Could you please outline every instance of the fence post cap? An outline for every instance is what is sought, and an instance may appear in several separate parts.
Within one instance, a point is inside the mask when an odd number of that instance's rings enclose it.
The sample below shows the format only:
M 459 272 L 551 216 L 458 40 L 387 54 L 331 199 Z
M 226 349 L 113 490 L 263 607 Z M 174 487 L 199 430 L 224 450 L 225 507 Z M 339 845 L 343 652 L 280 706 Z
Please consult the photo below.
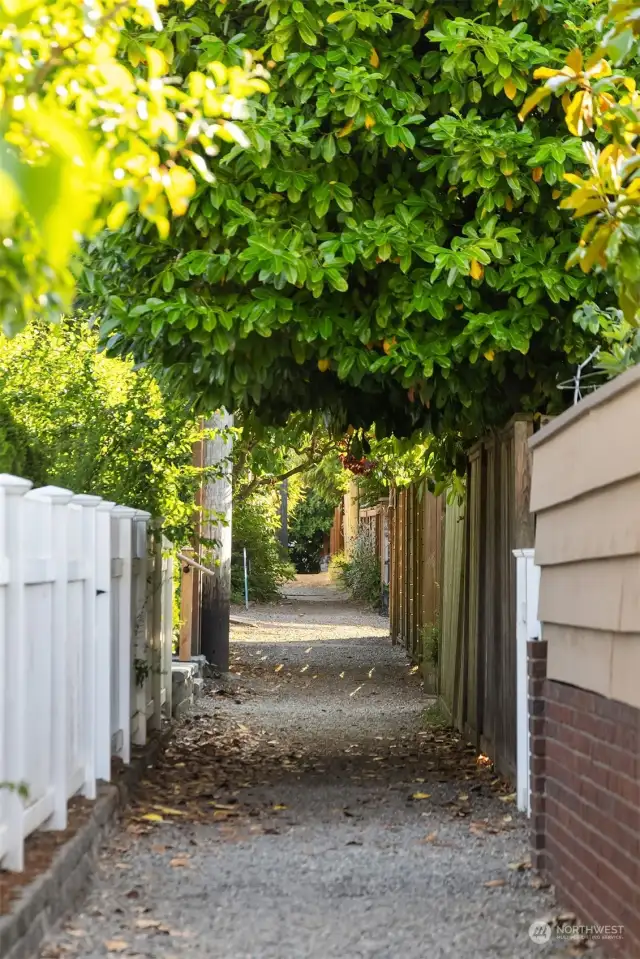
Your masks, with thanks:
M 65 488 L 59 487 L 53 485 L 49 485 L 31 490 L 29 496 L 33 498 L 45 498 L 59 504 L 64 505 L 70 502 L 74 495 L 72 491 Z
M 147 511 L 143 510 L 135 510 L 134 520 L 142 520 L 147 521 L 151 519 L 151 513 Z
M 112 508 L 112 513 L 116 515 L 119 518 L 134 518 L 136 514 L 137 510 L 134 508 L 123 505 L 117 504 Z
M 22 495 L 29 491 L 33 485 L 31 481 L 8 473 L 2 473 L 0 476 L 0 487 L 3 488 L 8 495 Z
M 81 506 L 96 507 L 102 502 L 102 497 L 89 494 L 74 494 L 72 501 L 73 503 Z
M 114 508 L 116 504 L 112 501 L 102 500 L 102 502 L 98 505 L 97 510 L 103 512 L 110 512 Z

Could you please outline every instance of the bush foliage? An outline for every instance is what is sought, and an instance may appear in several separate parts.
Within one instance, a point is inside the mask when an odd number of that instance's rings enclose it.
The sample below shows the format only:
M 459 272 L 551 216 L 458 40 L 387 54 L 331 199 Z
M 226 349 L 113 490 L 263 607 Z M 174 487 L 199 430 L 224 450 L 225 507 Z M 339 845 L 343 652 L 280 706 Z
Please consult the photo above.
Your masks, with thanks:
M 134 369 L 133 362 L 110 359 L 96 351 L 97 336 L 82 319 L 67 319 L 59 325 L 33 323 L 13 339 L 0 338 L 0 453 L 2 468 L 22 475 L 38 484 L 51 484 L 93 494 L 147 511 L 165 520 L 165 533 L 178 544 L 187 541 L 191 527 L 195 488 L 200 477 L 191 464 L 191 449 L 197 426 L 185 401 L 166 396 L 148 371 Z
M 320 561 L 324 539 L 329 532 L 333 522 L 335 506 L 314 489 L 307 489 L 291 513 L 289 524 L 289 547 L 292 560 L 298 572 L 305 573 L 315 573 L 320 571 Z
M 353 600 L 362 602 L 373 608 L 378 608 L 381 604 L 381 571 L 379 558 L 375 546 L 375 540 L 368 530 L 363 530 L 356 538 L 349 554 L 336 554 L 332 557 L 330 569 L 338 583 L 349 595 Z
M 279 525 L 279 515 L 276 498 L 271 493 L 259 493 L 235 505 L 232 524 L 232 555 L 231 576 L 232 602 L 244 604 L 244 585 L 243 548 L 247 548 L 249 595 L 250 602 L 270 602 L 280 597 L 280 587 L 295 576 L 295 570 L 289 561 L 286 549 L 281 545 L 276 536 Z

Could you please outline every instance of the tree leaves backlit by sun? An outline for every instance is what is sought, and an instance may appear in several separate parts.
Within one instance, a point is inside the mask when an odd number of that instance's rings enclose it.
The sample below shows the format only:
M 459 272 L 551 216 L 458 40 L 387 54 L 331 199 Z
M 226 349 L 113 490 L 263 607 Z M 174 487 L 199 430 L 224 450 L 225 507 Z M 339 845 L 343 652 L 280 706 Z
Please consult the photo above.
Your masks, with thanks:
M 170 216 L 184 215 L 198 179 L 212 180 L 207 160 L 218 152 L 217 139 L 245 146 L 246 136 L 236 121 L 247 117 L 246 98 L 256 91 L 268 92 L 265 71 L 250 64 L 228 68 L 212 58 L 179 80 L 171 75 L 172 46 L 163 38 L 162 23 L 153 0 L 87 0 L 78 4 L 57 0 L 0 0 L 0 239 L 0 316 L 6 333 L 15 331 L 34 315 L 56 315 L 69 304 L 75 285 L 70 263 L 81 239 L 104 227 L 117 230 L 134 209 L 155 224 L 161 237 L 168 235 Z M 117 58 L 129 29 L 137 39 L 136 49 L 127 62 Z
M 633 77 L 615 67 L 637 51 L 637 39 L 640 32 L 640 3 L 636 0 L 613 0 L 608 15 L 601 21 L 602 37 L 600 46 L 587 58 L 578 47 L 570 53 L 561 69 L 542 68 L 535 71 L 534 77 L 546 81 L 527 100 L 521 109 L 521 119 L 552 95 L 561 95 L 568 128 L 573 135 L 581 137 L 589 135 L 594 139 L 582 143 L 588 169 L 584 176 L 564 174 L 575 189 L 559 205 L 573 211 L 575 218 L 587 217 L 578 246 L 569 259 L 567 266 L 578 264 L 586 274 L 595 267 L 607 268 L 617 292 L 626 322 L 636 324 L 640 298 L 640 156 L 638 137 L 640 132 L 640 96 Z

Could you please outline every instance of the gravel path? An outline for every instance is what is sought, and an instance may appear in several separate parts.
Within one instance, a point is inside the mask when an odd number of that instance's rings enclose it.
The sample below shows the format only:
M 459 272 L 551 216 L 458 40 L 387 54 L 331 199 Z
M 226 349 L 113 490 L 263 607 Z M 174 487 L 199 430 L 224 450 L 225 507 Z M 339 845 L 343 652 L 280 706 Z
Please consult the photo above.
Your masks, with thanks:
M 248 624 L 233 627 L 233 675 L 224 683 L 213 684 L 180 729 L 160 768 L 150 773 L 124 823 L 104 851 L 94 887 L 84 909 L 47 942 L 41 957 L 100 957 L 111 954 L 166 959 L 476 959 L 564 956 L 558 945 L 538 946 L 528 938 L 529 923 L 551 909 L 550 893 L 536 888 L 526 864 L 526 828 L 506 793 L 463 741 L 425 720 L 426 699 L 401 650 L 390 645 L 386 621 L 349 605 L 322 580 L 300 578 L 283 605 L 233 613 Z

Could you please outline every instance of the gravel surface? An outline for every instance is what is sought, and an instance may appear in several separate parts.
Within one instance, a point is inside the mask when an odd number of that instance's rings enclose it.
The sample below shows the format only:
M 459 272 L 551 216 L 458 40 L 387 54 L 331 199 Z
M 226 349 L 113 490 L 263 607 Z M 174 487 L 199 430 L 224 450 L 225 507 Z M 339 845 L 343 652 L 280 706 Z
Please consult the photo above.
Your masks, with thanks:
M 424 719 L 428 702 L 401 649 L 390 645 L 386 620 L 348 605 L 323 579 L 300 578 L 283 604 L 233 613 L 247 623 L 233 627 L 233 674 L 223 682 L 213 683 L 179 731 L 160 768 L 151 772 L 128 816 L 104 852 L 85 910 L 64 925 L 46 944 L 41 957 L 118 955 L 172 959 L 494 959 L 565 955 L 557 941 L 541 947 L 528 939 L 529 924 L 553 908 L 549 891 L 538 889 L 526 862 L 526 827 L 506 791 L 459 738 Z

